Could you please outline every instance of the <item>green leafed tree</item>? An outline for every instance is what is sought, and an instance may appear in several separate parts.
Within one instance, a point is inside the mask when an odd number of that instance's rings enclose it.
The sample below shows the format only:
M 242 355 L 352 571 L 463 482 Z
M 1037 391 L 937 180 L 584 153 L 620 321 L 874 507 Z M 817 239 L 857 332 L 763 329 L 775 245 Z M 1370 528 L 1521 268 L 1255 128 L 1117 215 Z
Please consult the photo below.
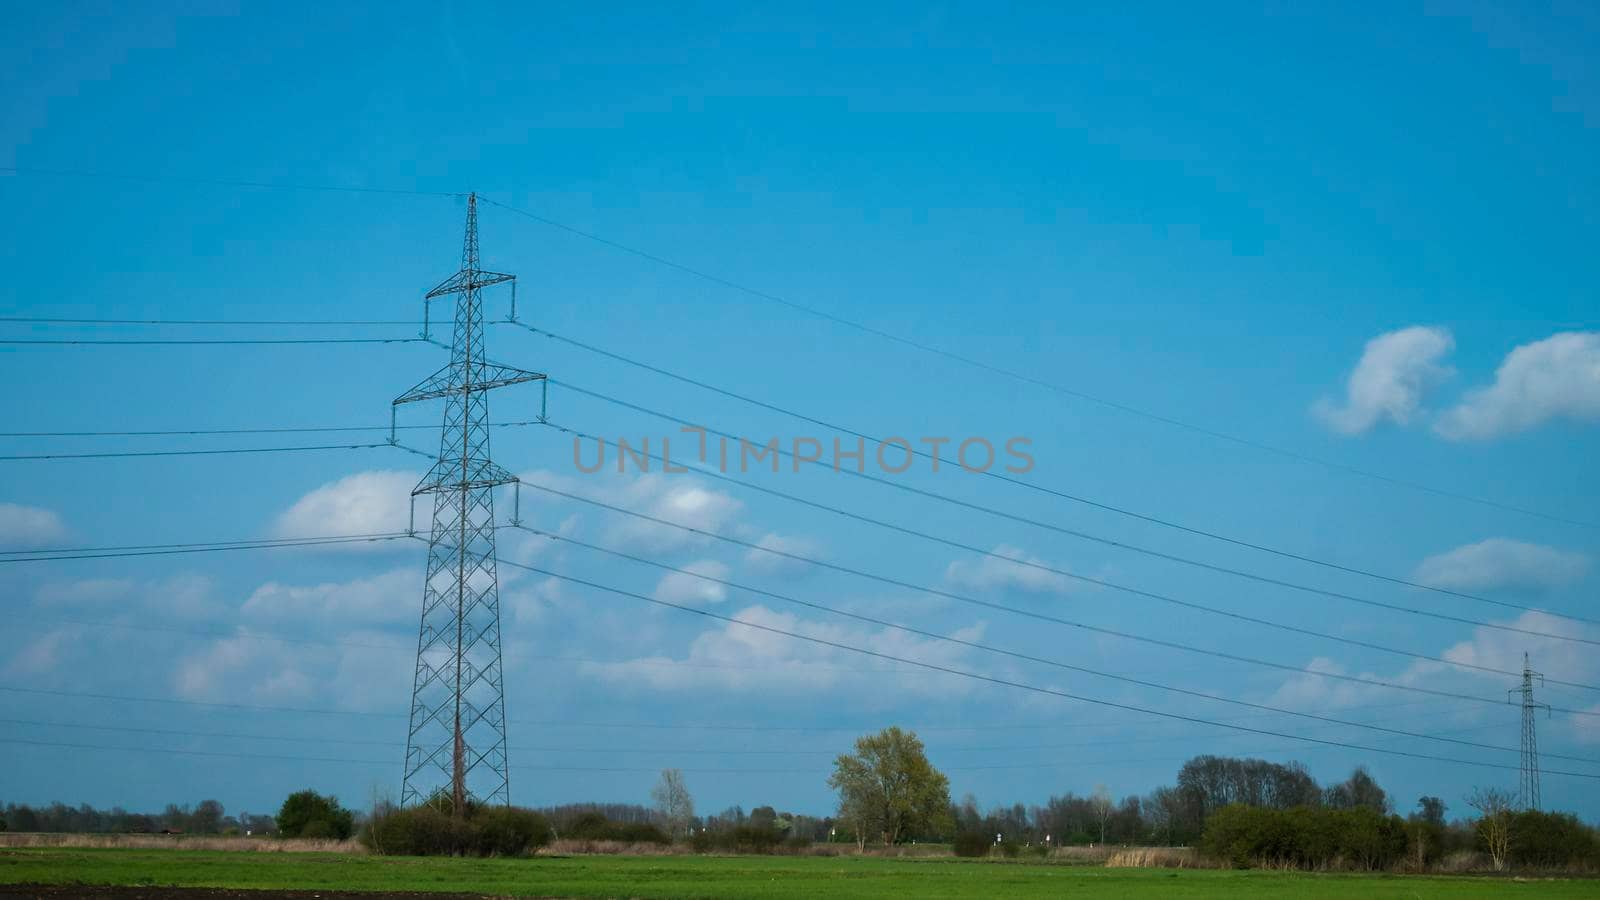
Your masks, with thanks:
M 289 795 L 276 818 L 279 835 L 285 837 L 317 838 L 345 840 L 354 832 L 353 814 L 350 810 L 343 808 L 335 797 L 321 795 L 309 789 Z
M 839 817 L 857 836 L 858 845 L 864 845 L 869 838 L 877 838 L 888 846 L 908 837 L 946 832 L 950 827 L 949 779 L 930 764 L 917 734 L 892 727 L 876 734 L 857 739 L 854 753 L 839 755 L 828 785 L 840 793 Z

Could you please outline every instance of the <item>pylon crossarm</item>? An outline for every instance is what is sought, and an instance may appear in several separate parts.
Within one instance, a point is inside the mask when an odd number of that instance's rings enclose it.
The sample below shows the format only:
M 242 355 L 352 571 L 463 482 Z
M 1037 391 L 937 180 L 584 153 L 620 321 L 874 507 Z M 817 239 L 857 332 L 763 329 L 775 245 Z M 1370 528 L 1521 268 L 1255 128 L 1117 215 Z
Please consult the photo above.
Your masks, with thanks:
M 459 366 L 451 363 L 392 401 L 392 405 L 397 405 L 470 393 L 477 393 L 515 384 L 546 379 L 544 374 L 496 364 L 483 364 L 477 377 L 473 377 L 470 384 L 464 384 L 465 378 L 460 377 Z
M 474 291 L 478 289 L 515 280 L 515 275 L 482 271 L 472 271 L 470 279 L 467 272 L 463 270 L 455 273 L 426 294 L 424 298 L 430 300 L 444 295 Z

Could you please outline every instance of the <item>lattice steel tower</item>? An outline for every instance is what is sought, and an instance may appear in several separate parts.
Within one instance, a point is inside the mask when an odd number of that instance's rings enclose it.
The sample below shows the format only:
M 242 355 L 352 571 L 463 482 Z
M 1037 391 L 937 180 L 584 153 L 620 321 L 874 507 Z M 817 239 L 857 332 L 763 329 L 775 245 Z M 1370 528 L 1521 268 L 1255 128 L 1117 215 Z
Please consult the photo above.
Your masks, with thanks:
M 1533 693 L 1536 679 L 1540 687 L 1544 685 L 1544 676 L 1532 670 L 1526 652 L 1521 687 L 1508 691 L 1508 701 L 1511 695 L 1519 695 L 1522 714 L 1519 796 L 1519 807 L 1525 810 L 1536 810 L 1541 807 L 1539 769 L 1535 714 L 1538 709 L 1550 710 L 1550 705 L 1534 702 Z
M 460 817 L 469 803 L 510 804 L 492 489 L 518 479 L 490 460 L 487 391 L 497 387 L 542 379 L 546 376 L 490 363 L 485 357 L 482 288 L 513 281 L 514 276 L 479 269 L 476 194 L 468 196 L 466 229 L 460 270 L 427 293 L 425 302 L 448 295 L 456 296 L 450 363 L 394 401 L 394 405 L 439 398 L 446 400 L 438 460 L 411 495 L 433 494 L 434 500 L 401 804 L 431 803 Z

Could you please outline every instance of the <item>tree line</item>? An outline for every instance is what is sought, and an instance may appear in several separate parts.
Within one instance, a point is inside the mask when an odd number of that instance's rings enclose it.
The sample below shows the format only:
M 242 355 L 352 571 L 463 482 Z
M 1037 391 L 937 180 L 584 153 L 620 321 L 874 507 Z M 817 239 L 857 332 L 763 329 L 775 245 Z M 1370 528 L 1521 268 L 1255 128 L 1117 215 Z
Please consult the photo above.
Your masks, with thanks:
M 145 813 L 131 812 L 119 806 L 101 810 L 87 804 L 71 806 L 58 802 L 40 806 L 12 803 L 0 807 L 0 831 L 75 833 L 181 833 L 215 835 L 245 834 L 270 835 L 278 832 L 274 816 L 242 811 L 236 815 L 228 815 L 220 801 L 207 799 L 193 805 L 168 804 L 161 812 Z

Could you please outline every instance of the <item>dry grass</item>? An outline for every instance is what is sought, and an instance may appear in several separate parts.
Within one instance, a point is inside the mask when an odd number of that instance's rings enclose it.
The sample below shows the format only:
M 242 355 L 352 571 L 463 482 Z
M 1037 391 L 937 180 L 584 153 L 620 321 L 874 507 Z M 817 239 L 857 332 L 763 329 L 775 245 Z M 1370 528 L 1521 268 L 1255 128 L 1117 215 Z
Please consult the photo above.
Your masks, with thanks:
M 664 856 L 693 855 L 693 849 L 684 844 L 666 845 L 647 842 L 635 842 L 604 840 L 559 839 L 536 851 L 536 855 L 558 856 L 589 855 Z
M 367 850 L 354 840 L 287 839 L 201 835 L 110 834 L 33 833 L 0 833 L 0 848 L 160 849 L 265 852 L 333 852 L 349 854 L 365 854 Z
M 1163 848 L 1152 847 L 1126 849 L 1115 852 L 1106 860 L 1105 865 L 1110 868 L 1218 868 L 1214 862 L 1203 857 L 1190 848 Z
M 1087 846 L 1069 846 L 1053 848 L 1047 858 L 1078 864 L 1104 864 L 1119 853 L 1129 851 L 1102 845 L 1093 847 Z

